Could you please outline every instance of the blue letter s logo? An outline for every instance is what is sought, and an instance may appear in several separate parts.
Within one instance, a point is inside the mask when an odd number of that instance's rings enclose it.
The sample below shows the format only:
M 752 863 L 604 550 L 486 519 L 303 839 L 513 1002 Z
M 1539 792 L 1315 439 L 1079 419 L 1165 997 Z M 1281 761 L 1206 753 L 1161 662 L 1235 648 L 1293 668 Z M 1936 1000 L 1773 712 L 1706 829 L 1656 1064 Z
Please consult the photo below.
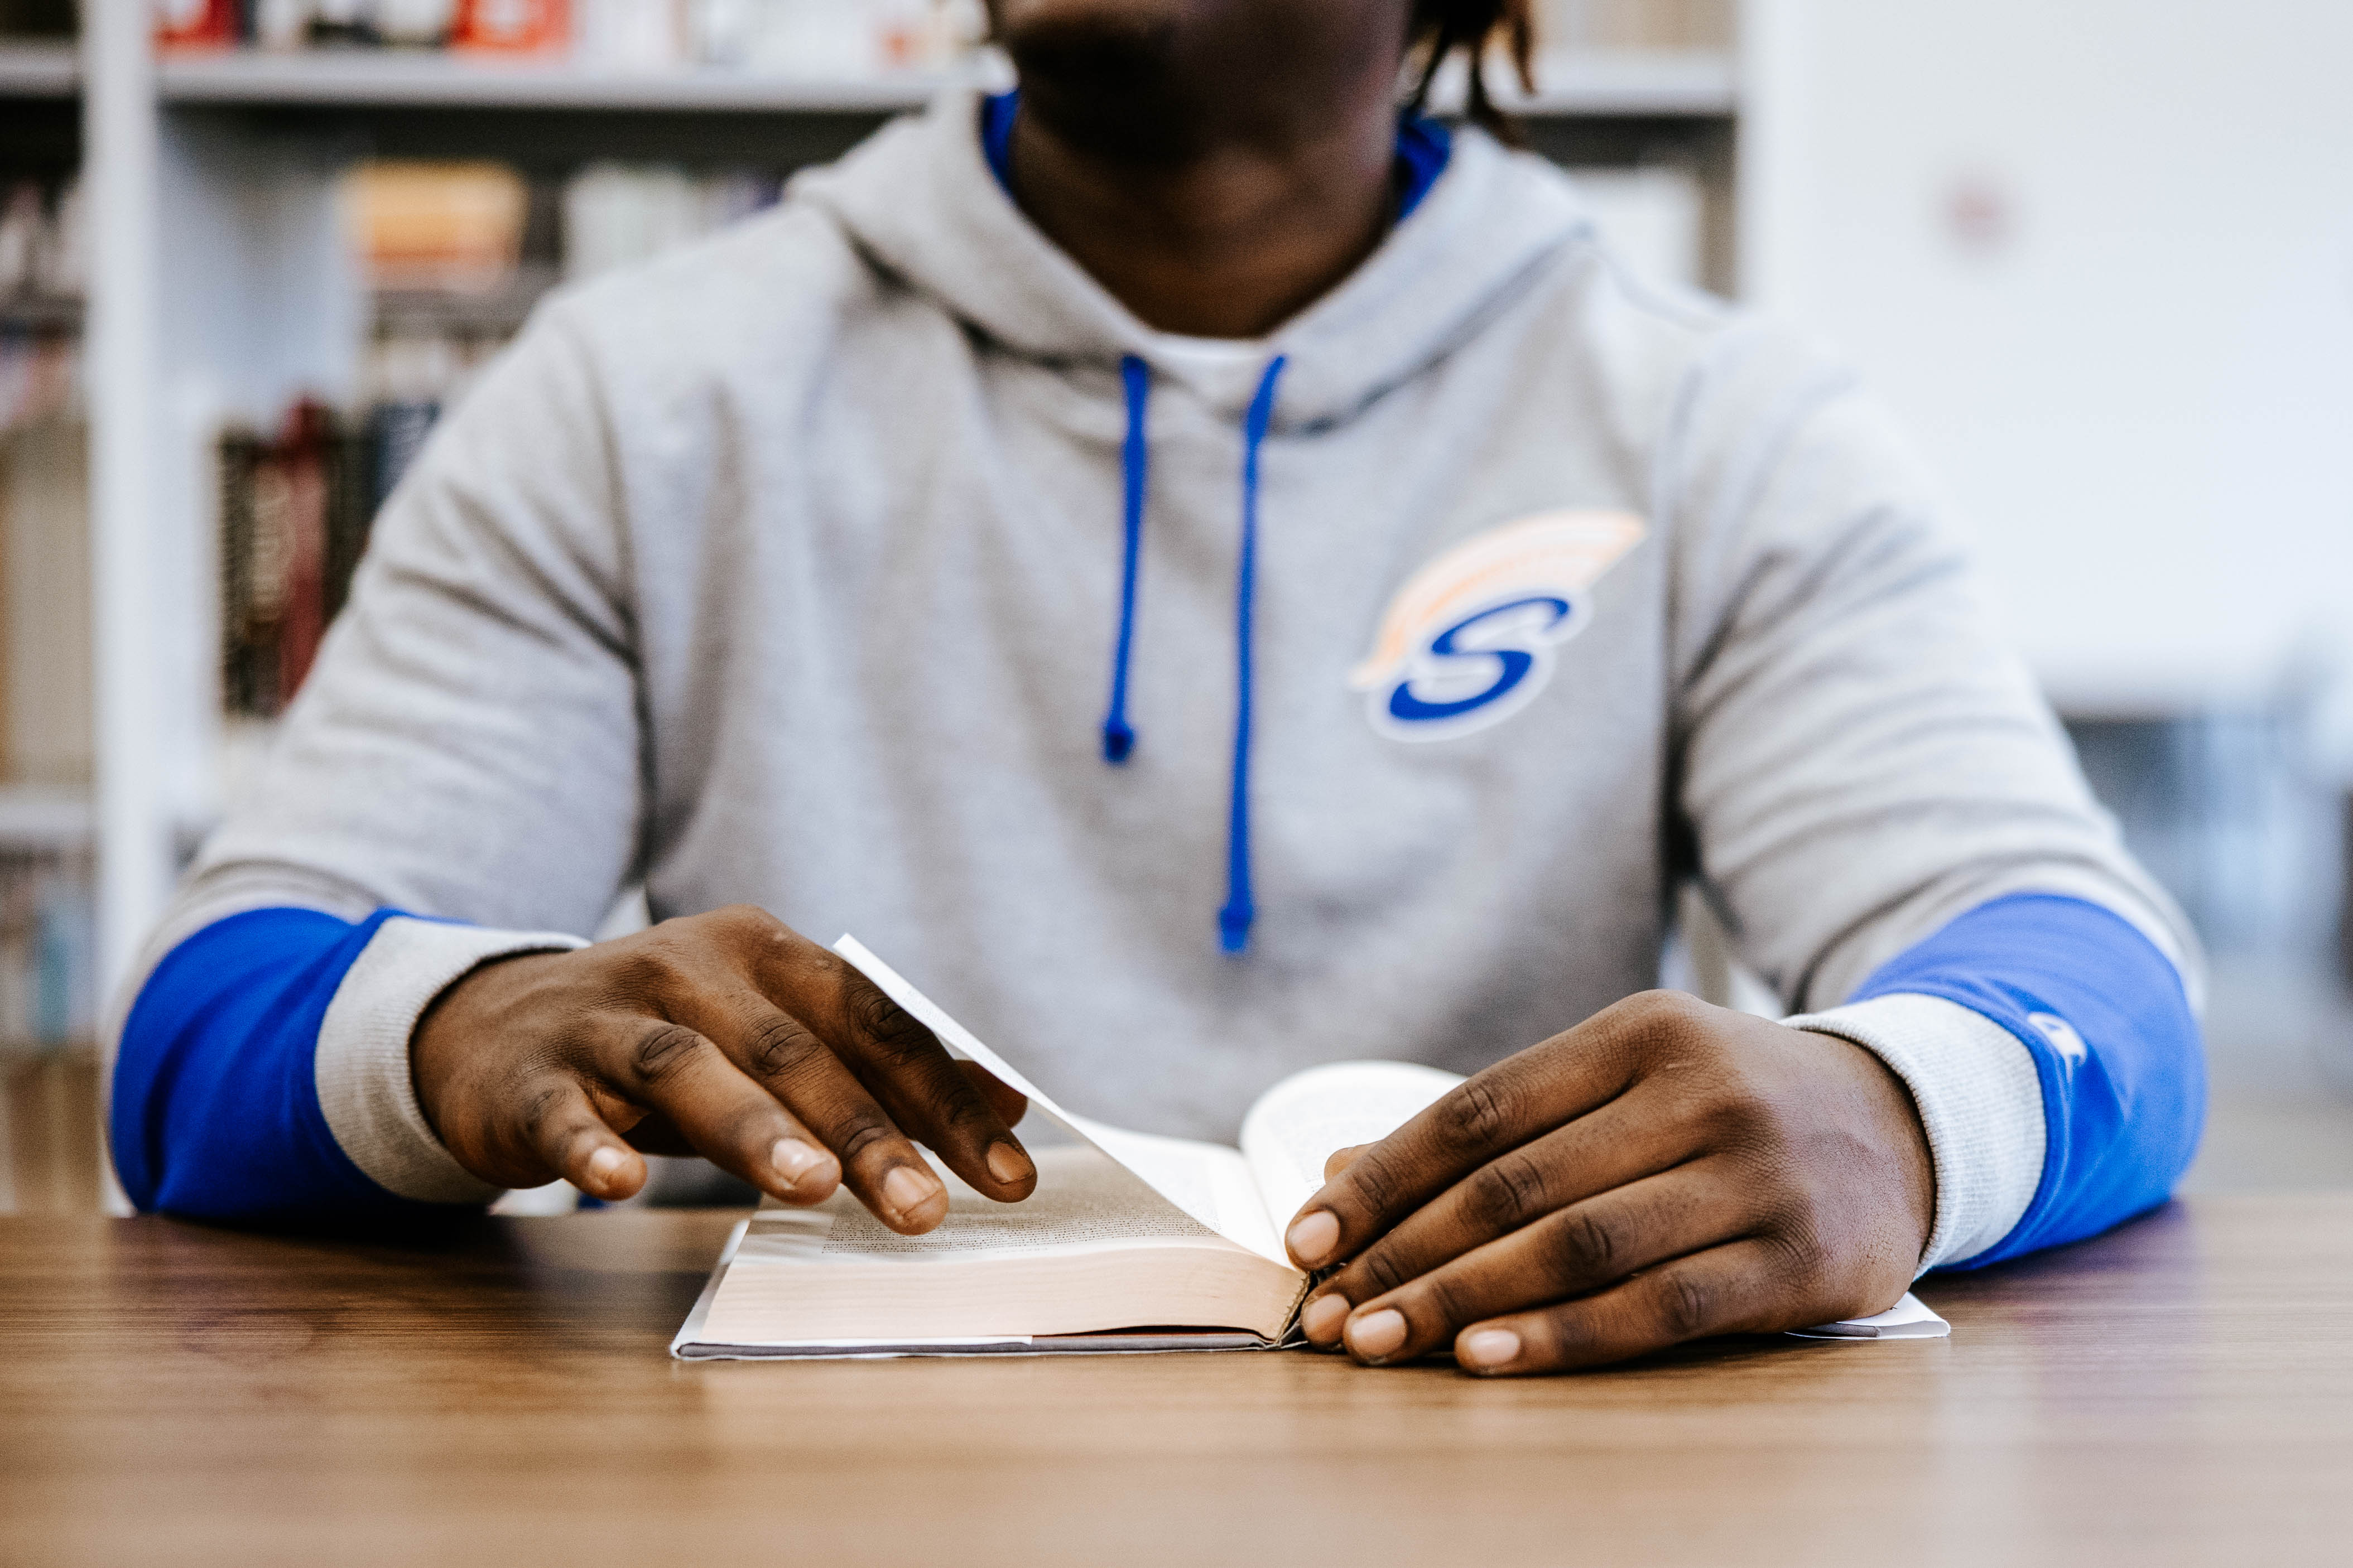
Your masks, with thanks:
M 1381 616 L 1368 656 L 1349 672 L 1349 686 L 1366 694 L 1366 714 L 1375 731 L 1396 740 L 1418 742 L 1446 740 L 1501 721 L 1535 699 L 1547 685 L 1557 661 L 1556 647 L 1585 628 L 1593 584 L 1648 535 L 1645 521 L 1629 512 L 1559 508 L 1464 538 L 1416 571 L 1397 591 Z
M 1483 607 L 1437 632 L 1386 689 L 1374 692 L 1374 728 L 1400 741 L 1436 741 L 1461 734 L 1501 721 L 1535 697 L 1548 682 L 1556 660 L 1554 647 L 1581 628 L 1584 616 L 1576 601 L 1565 595 L 1550 594 L 1516 598 Z

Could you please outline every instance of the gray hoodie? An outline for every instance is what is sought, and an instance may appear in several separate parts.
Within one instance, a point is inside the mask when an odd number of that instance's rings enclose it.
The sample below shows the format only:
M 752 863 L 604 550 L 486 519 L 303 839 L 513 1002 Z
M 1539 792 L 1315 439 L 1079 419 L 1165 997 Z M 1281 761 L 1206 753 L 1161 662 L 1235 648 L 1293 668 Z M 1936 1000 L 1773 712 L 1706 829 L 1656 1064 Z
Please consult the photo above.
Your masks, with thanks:
M 207 844 L 155 951 L 231 910 L 284 903 L 355 916 L 385 905 L 480 928 L 393 921 L 343 979 L 318 1045 L 321 1102 L 343 1149 L 377 1182 L 422 1199 L 482 1195 L 427 1130 L 408 1084 L 406 1038 L 425 1002 L 485 954 L 575 942 L 636 881 L 659 917 L 750 900 L 821 942 L 849 930 L 1065 1100 L 1115 1123 L 1227 1139 L 1255 1093 L 1317 1061 L 1385 1056 L 1471 1072 L 1654 983 L 1672 889 L 1694 876 L 1751 965 L 1810 1024 L 1875 1048 L 1912 1086 L 1937 1162 L 1936 1262 L 1990 1246 L 2031 1196 L 2044 1135 L 2031 1058 L 2000 1027 L 1947 1002 L 1906 996 L 1836 1008 L 1879 963 L 1972 907 L 2013 890 L 2072 893 L 2116 910 L 2184 965 L 2191 939 L 2119 846 L 2022 667 L 1995 640 L 1945 504 L 1852 375 L 1777 327 L 1625 275 L 1559 172 L 1466 130 L 1436 187 L 1354 275 L 1256 348 L 1171 342 L 1139 322 L 1029 224 L 985 165 L 973 100 L 958 94 L 794 184 L 782 208 L 712 241 L 556 299 L 441 428 L 384 513 L 352 601 L 285 726 L 257 797 Z

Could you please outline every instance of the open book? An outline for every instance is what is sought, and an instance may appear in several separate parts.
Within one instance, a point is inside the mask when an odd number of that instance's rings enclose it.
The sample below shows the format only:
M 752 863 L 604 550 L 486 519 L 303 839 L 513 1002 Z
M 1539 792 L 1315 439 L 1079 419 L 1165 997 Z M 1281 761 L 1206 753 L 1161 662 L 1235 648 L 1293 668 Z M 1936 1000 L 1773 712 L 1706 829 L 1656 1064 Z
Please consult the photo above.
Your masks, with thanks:
M 881 1226 L 844 1190 L 809 1209 L 766 1203 L 737 1228 L 671 1349 L 685 1359 L 1267 1349 L 1292 1342 L 1310 1278 L 1290 1263 L 1280 1237 L 1290 1218 L 1322 1184 L 1329 1153 L 1384 1137 L 1461 1080 L 1439 1069 L 1389 1061 L 1321 1066 L 1276 1083 L 1247 1112 L 1239 1149 L 1117 1129 L 1065 1110 L 850 936 L 835 947 L 957 1057 L 975 1060 L 1020 1093 L 1068 1141 L 1027 1137 L 1039 1176 L 1032 1196 L 1014 1205 L 991 1201 L 934 1164 L 950 1195 L 949 1215 L 931 1233 L 904 1237 Z

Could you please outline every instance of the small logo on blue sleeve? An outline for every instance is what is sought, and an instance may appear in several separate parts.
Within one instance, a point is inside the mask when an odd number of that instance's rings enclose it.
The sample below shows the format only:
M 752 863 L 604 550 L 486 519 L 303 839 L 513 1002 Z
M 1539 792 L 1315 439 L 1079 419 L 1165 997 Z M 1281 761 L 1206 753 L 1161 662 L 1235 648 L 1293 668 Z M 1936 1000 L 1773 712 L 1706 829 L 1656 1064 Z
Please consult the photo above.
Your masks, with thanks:
M 1351 687 L 1367 694 L 1367 717 L 1376 731 L 1400 741 L 1439 742 L 1499 724 L 1533 700 L 1552 679 L 1558 647 L 1581 632 L 1592 614 L 1588 590 L 1647 534 L 1642 521 L 1623 512 L 1565 510 L 1542 514 L 1478 534 L 1423 566 L 1395 596 L 1384 616 L 1372 654 L 1351 674 Z
M 2088 1058 L 2088 1047 L 2077 1031 L 2063 1018 L 2047 1012 L 2033 1012 L 2027 1016 L 2028 1022 L 2047 1039 L 2071 1069 Z

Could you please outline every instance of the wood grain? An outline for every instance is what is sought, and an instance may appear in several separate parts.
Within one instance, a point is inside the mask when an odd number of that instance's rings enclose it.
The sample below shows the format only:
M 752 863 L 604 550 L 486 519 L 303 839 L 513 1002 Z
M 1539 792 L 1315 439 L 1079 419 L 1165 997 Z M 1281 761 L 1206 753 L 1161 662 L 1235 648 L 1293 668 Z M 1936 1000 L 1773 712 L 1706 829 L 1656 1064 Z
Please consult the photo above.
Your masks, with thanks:
M 1478 1384 L 1437 1365 L 1370 1373 L 1315 1355 L 806 1364 L 674 1364 L 663 1351 L 733 1216 L 639 1212 L 480 1223 L 432 1238 L 360 1243 L 227 1233 L 162 1220 L 0 1220 L 0 1559 L 11 1563 L 1528 1563 L 1834 1564 L 2340 1563 L 2353 1561 L 2353 1196 L 2200 1200 L 2060 1254 L 1925 1288 L 1957 1327 L 1949 1342 L 1725 1342 L 1603 1373 L 1529 1383 Z

